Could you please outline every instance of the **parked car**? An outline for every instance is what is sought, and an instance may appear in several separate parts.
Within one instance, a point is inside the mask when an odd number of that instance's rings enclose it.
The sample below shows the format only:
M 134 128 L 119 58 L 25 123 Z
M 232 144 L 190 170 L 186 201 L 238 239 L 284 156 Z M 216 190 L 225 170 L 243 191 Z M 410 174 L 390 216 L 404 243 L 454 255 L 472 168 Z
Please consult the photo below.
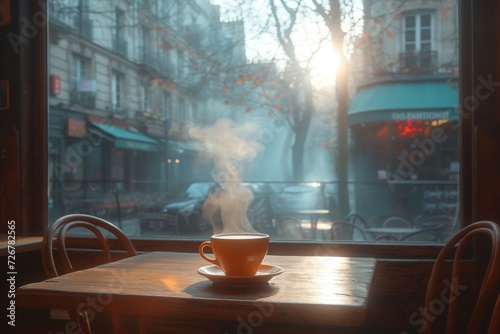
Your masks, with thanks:
M 299 183 L 286 185 L 280 189 L 276 189 L 274 185 L 274 191 L 270 194 L 272 211 L 278 216 L 283 216 L 287 215 L 292 216 L 301 216 L 299 212 L 305 210 L 309 210 L 330 209 L 330 205 L 325 195 L 324 186 L 318 182 L 312 182 L 308 183 Z
M 141 233 L 174 232 L 184 232 L 197 233 L 204 232 L 212 228 L 210 225 L 203 217 L 202 212 L 203 205 L 212 191 L 215 191 L 221 187 L 213 182 L 198 182 L 192 184 L 188 187 L 183 195 L 165 205 L 157 212 L 153 212 L 143 213 L 140 218 L 140 227 Z M 265 184 L 261 183 L 243 183 L 242 185 L 251 190 L 254 197 L 247 213 L 249 221 L 258 231 L 266 233 L 272 228 L 272 214 L 267 193 L 267 188 Z
M 243 186 L 245 186 L 251 190 L 253 195 L 253 199 L 248 211 L 248 218 L 253 227 L 258 231 L 264 233 L 273 234 L 273 218 L 274 214 L 271 207 L 269 195 L 269 186 L 265 183 L 243 183 Z
M 202 216 L 201 212 L 203 204 L 212 189 L 216 186 L 214 182 L 197 182 L 191 184 L 182 195 L 164 205 L 159 211 L 145 212 L 140 214 L 140 228 L 141 234 L 152 232 L 169 232 L 174 231 L 178 233 L 182 230 L 186 230 L 205 231 L 208 227 Z

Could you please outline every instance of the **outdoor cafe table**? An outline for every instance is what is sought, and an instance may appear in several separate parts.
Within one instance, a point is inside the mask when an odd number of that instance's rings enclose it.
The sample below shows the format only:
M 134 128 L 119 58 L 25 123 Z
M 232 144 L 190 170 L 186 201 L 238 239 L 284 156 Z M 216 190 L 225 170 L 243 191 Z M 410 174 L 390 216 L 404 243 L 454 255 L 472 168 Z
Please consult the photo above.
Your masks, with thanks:
M 294 211 L 295 214 L 302 215 L 308 215 L 310 218 L 310 228 L 313 233 L 313 237 L 316 238 L 317 234 L 318 225 L 318 221 L 320 216 L 329 214 L 330 211 L 327 209 L 313 209 L 309 210 L 300 210 Z
M 198 268 L 211 265 L 193 253 L 151 252 L 20 287 L 16 293 L 16 306 L 20 308 L 78 310 L 92 307 L 100 312 L 138 317 L 184 320 L 187 325 L 203 322 L 233 324 L 236 333 L 237 326 L 251 327 L 259 327 L 259 332 L 266 327 L 304 329 L 304 334 L 313 327 L 327 332 L 333 328 L 362 326 L 364 322 L 369 293 L 377 260 L 370 258 L 307 256 L 266 256 L 264 264 L 282 267 L 284 272 L 261 285 L 231 286 L 215 283 L 197 273 Z M 94 305 L 87 304 L 90 299 Z
M 375 227 L 371 228 L 365 229 L 365 232 L 372 234 L 374 237 L 386 235 L 394 236 L 395 238 L 399 240 L 410 234 L 421 231 L 422 230 L 418 228 L 402 227 Z

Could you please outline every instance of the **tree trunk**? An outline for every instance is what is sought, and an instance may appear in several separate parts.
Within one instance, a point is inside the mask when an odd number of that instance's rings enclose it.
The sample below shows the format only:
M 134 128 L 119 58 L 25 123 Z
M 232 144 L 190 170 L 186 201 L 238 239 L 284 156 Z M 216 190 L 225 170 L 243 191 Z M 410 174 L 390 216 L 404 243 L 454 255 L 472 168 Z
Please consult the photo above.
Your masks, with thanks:
M 302 72 L 300 88 L 304 95 L 304 103 L 298 103 L 299 107 L 303 109 L 297 114 L 295 124 L 295 140 L 292 149 L 292 155 L 294 181 L 305 181 L 304 164 L 304 154 L 305 142 L 306 142 L 312 117 L 315 111 L 312 88 L 310 78 L 307 74 Z
M 336 92 L 338 106 L 337 123 L 337 133 L 338 153 L 337 168 L 338 190 L 338 215 L 341 217 L 345 217 L 349 212 L 348 176 L 348 121 L 347 123 L 349 100 L 348 92 L 347 69 L 346 71 L 347 63 L 345 58 L 342 53 L 339 58 L 339 67 L 336 76 L 336 84 L 335 88 Z
M 337 167 L 338 193 L 338 217 L 345 217 L 349 212 L 348 177 L 348 125 L 347 121 L 349 101 L 348 88 L 348 64 L 344 52 L 344 38 L 345 34 L 341 27 L 341 12 L 339 0 L 330 0 L 330 4 L 331 22 L 330 29 L 332 36 L 333 47 L 339 53 L 339 63 L 336 75 L 335 91 L 338 105 L 337 116 L 337 138 L 338 152 Z

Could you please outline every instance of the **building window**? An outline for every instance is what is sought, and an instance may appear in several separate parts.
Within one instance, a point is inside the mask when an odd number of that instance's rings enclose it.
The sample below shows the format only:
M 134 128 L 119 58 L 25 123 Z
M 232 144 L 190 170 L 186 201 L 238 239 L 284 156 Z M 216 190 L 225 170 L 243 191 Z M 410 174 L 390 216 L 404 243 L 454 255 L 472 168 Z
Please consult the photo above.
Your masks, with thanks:
M 113 47 L 115 52 L 126 58 L 127 57 L 128 45 L 126 38 L 125 32 L 126 26 L 126 17 L 124 12 L 120 9 L 115 9 L 114 25 L 114 29 L 111 29 L 113 34 L 113 43 L 114 43 Z
M 162 100 L 162 110 L 161 117 L 165 119 L 167 119 L 169 115 L 170 105 L 170 94 L 168 93 L 163 93 Z
M 180 51 L 178 51 L 177 54 L 177 79 L 182 83 L 185 77 L 185 57 L 184 52 Z
M 79 105 L 90 108 L 95 108 L 95 104 L 96 80 L 92 79 L 90 73 L 91 61 L 78 55 L 73 55 L 71 77 L 72 85 L 71 83 L 72 89 L 70 93 L 70 103 Z
M 124 75 L 120 73 L 116 72 L 115 71 L 112 75 L 111 92 L 111 99 L 112 107 L 114 111 L 121 111 L 124 106 Z
M 140 110 L 143 112 L 150 112 L 149 101 L 149 90 L 147 87 L 143 86 L 141 86 L 140 89 Z
M 406 15 L 404 18 L 404 32 L 403 36 L 404 50 L 407 51 L 411 51 L 432 50 L 432 36 L 433 28 L 432 15 L 427 13 L 428 14 L 416 14 Z
M 433 16 L 428 13 L 424 14 L 413 14 L 405 16 L 403 22 L 404 27 L 403 38 L 404 52 L 401 53 L 402 67 L 405 71 L 410 71 L 414 73 L 430 73 L 434 71 L 438 68 L 437 59 L 437 51 L 433 49 Z
M 88 74 L 88 60 L 76 55 L 73 56 L 72 71 L 72 83 L 73 89 L 77 90 L 78 91 L 80 84 L 83 80 L 87 79 Z
M 179 121 L 182 123 L 186 121 L 187 120 L 186 107 L 186 103 L 184 99 L 179 99 L 178 106 L 179 107 L 178 109 Z

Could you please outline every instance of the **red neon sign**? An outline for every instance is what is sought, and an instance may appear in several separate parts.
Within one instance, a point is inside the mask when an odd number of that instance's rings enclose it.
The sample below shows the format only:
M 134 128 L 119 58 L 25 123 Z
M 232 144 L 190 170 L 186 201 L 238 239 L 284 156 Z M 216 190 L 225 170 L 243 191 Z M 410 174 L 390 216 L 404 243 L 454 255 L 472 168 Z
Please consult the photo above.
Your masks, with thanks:
M 55 96 L 59 94 L 61 91 L 61 81 L 60 76 L 56 75 L 51 75 L 50 78 L 50 93 Z

